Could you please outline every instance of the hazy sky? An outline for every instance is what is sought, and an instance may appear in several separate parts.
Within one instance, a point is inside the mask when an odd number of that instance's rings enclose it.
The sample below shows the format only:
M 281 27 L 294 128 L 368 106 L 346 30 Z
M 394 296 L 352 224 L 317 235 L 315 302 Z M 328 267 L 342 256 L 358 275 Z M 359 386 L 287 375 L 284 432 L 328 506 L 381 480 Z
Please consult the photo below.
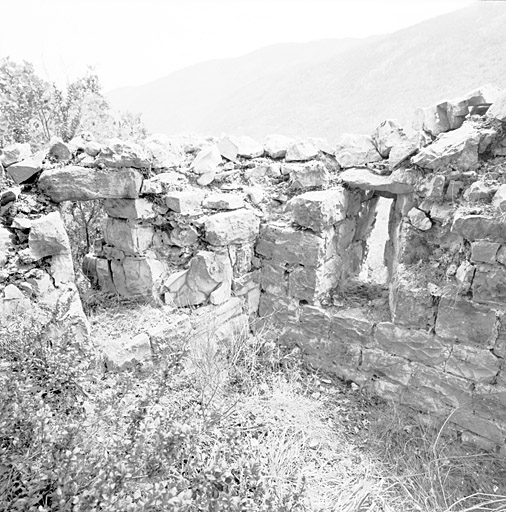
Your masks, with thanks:
M 2 23 L 0 31 L 0 57 L 8 56 L 17 61 L 26 60 L 33 63 L 42 76 L 61 85 L 84 73 L 88 65 L 94 66 L 106 91 L 121 86 L 142 84 L 163 76 L 177 69 L 206 60 L 238 56 L 268 45 L 283 42 L 298 42 L 329 38 L 360 37 L 391 32 L 469 5 L 473 0 L 208 0 L 0 0 Z

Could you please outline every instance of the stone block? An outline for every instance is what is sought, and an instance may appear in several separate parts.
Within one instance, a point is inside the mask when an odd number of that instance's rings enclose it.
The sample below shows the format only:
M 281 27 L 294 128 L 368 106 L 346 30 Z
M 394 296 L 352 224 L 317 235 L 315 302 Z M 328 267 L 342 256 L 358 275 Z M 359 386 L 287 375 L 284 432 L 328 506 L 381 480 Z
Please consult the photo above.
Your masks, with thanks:
M 499 218 L 493 218 L 482 215 L 469 215 L 457 214 L 452 225 L 452 231 L 460 235 L 467 240 L 471 241 L 482 240 L 488 240 L 494 242 L 506 243 L 506 224 L 502 222 Z
M 184 214 L 191 214 L 200 209 L 203 203 L 205 196 L 205 192 L 195 189 L 194 190 L 174 191 L 167 193 L 164 198 L 166 206 L 171 210 L 177 213 Z
M 184 161 L 184 153 L 181 147 L 177 142 L 162 134 L 154 134 L 143 141 L 143 148 L 153 167 L 157 169 L 165 169 L 179 167 Z
M 289 145 L 286 151 L 285 159 L 288 162 L 309 161 L 317 157 L 319 151 L 317 147 L 312 143 L 308 141 L 298 141 Z
M 190 247 L 198 243 L 199 236 L 198 232 L 194 227 L 190 225 L 186 225 L 184 226 L 176 226 L 170 233 L 170 243 L 178 247 Z
M 498 213 L 502 214 L 506 212 L 506 185 L 501 185 L 494 195 L 492 201 L 492 206 Z
M 390 306 L 393 322 L 398 325 L 408 327 L 415 327 L 424 330 L 429 329 L 434 325 L 435 315 L 435 309 L 432 296 L 428 290 L 424 288 L 416 288 L 404 282 L 395 282 L 391 285 L 390 296 Z
M 331 335 L 331 315 L 326 309 L 316 306 L 305 305 L 300 307 L 300 323 L 305 333 L 311 338 L 327 340 L 332 340 Z
M 450 354 L 446 362 L 445 371 L 476 383 L 493 383 L 498 374 L 501 366 L 501 359 L 496 356 L 487 348 L 479 348 L 458 344 L 454 344 Z
M 408 194 L 413 192 L 414 188 L 410 181 L 411 181 L 405 173 L 398 173 L 388 176 L 376 174 L 370 170 L 365 168 L 351 168 L 341 173 L 339 176 L 342 182 L 353 188 L 357 188 L 362 190 L 383 192 L 389 194 Z
M 212 245 L 217 246 L 222 246 L 232 244 L 241 244 L 254 241 L 258 235 L 260 223 L 259 219 L 252 211 L 244 209 L 234 210 L 234 211 L 218 213 L 207 217 L 204 223 L 206 241 Z
M 421 210 L 417 208 L 412 208 L 408 213 L 408 217 L 410 221 L 412 226 L 422 231 L 427 231 L 431 229 L 432 223 L 429 217 Z
M 381 350 L 373 349 L 362 349 L 362 362 L 360 368 L 363 371 L 368 373 L 372 376 L 385 377 L 392 381 L 397 382 L 405 386 L 409 384 L 414 373 L 416 373 L 417 366 L 403 358 L 391 355 Z
M 9 175 L 16 184 L 20 184 L 26 182 L 42 169 L 42 164 L 47 153 L 43 150 L 19 162 L 9 165 L 6 170 Z
M 421 150 L 418 154 L 411 158 L 412 163 L 421 167 L 435 171 L 451 166 L 455 167 L 462 171 L 472 170 L 476 168 L 478 163 L 478 149 L 481 137 L 477 128 L 469 122 L 458 129 L 441 135 L 436 141 Z
M 393 147 L 404 144 L 408 139 L 404 131 L 396 120 L 388 119 L 380 124 L 372 133 L 372 140 L 379 154 L 384 158 L 388 158 Z
M 123 219 L 149 219 L 154 217 L 155 213 L 153 210 L 153 203 L 145 199 L 141 198 L 142 199 L 106 199 L 104 202 L 104 208 L 108 215 L 111 217 Z
M 283 296 L 288 295 L 288 272 L 284 266 L 277 263 L 278 262 L 265 260 L 262 263 L 260 278 L 260 284 L 263 291 L 274 295 Z
M 484 263 L 493 264 L 496 262 L 496 256 L 500 247 L 500 244 L 495 242 L 481 241 L 471 242 L 471 257 L 474 262 L 480 262 Z
M 447 102 L 445 101 L 427 108 L 418 108 L 415 113 L 416 119 L 416 126 L 435 137 L 444 132 L 447 132 L 450 128 L 447 116 Z
M 161 261 L 151 258 L 144 258 L 127 257 L 121 262 L 115 261 L 111 261 L 111 269 L 114 285 L 117 291 L 121 296 L 133 298 L 137 298 L 142 297 L 150 299 L 161 282 L 161 278 L 165 271 L 165 266 Z
M 242 196 L 238 194 L 222 193 L 214 193 L 208 195 L 203 202 L 203 207 L 216 210 L 234 210 L 239 209 L 244 207 L 244 200 Z
M 76 166 L 67 166 L 67 167 L 52 169 L 43 171 L 38 182 L 38 188 L 54 202 L 73 201 L 82 201 L 100 199 L 116 198 L 133 199 L 138 198 L 142 183 L 142 175 L 137 171 L 133 169 L 104 170 L 87 168 Z
M 33 221 L 29 236 L 29 248 L 34 258 L 38 260 L 44 257 L 62 254 L 70 254 L 70 244 L 66 230 L 59 212 L 52 212 Z
M 375 332 L 375 339 L 377 343 L 382 349 L 391 354 L 402 357 L 410 361 L 417 362 L 430 366 L 439 366 L 445 361 L 451 350 L 442 344 L 433 334 L 424 330 L 413 330 L 399 327 L 390 322 L 382 322 L 377 325 Z
M 104 238 L 106 243 L 116 247 L 128 255 L 139 255 L 145 252 L 152 245 L 154 233 L 154 228 L 150 225 L 143 225 L 131 220 L 126 220 L 109 217 L 107 220 L 104 232 Z
M 483 181 L 476 181 L 470 185 L 470 187 L 466 189 L 463 195 L 464 199 L 471 202 L 484 201 L 489 202 L 493 195 L 496 191 L 497 187 L 486 183 Z
M 457 199 L 460 193 L 463 189 L 465 184 L 461 181 L 457 180 L 450 180 L 447 188 L 446 195 L 447 199 L 453 201 Z
M 502 122 L 506 122 L 506 88 L 496 97 L 494 102 L 488 111 L 487 114 L 488 117 L 496 119 Z
M 362 309 L 356 308 L 336 311 L 330 314 L 330 333 L 331 339 L 341 342 L 353 343 L 365 347 L 370 347 L 374 346 L 373 332 L 374 324 L 364 313 Z
M 330 226 L 342 220 L 346 217 L 347 202 L 347 192 L 342 188 L 328 190 L 307 192 L 291 199 L 288 204 L 292 212 L 294 220 L 299 226 L 310 229 L 319 233 L 325 230 Z
M 31 156 L 31 148 L 29 143 L 14 143 L 5 146 L 1 149 L 0 158 L 0 163 L 5 169 L 11 165 L 24 160 Z
M 308 164 L 293 165 L 284 169 L 289 169 L 291 181 L 290 189 L 294 190 L 308 190 L 318 188 L 327 188 L 329 181 L 329 174 L 325 166 L 320 162 L 312 162 Z
M 496 335 L 496 315 L 494 311 L 485 306 L 479 305 L 463 299 L 452 299 L 443 297 L 440 301 L 435 328 L 436 334 L 443 339 L 459 341 L 459 342 L 478 345 L 484 347 L 492 346 Z
M 288 292 L 289 296 L 312 303 L 316 295 L 318 286 L 318 278 L 316 269 L 313 267 L 305 266 L 298 266 L 289 273 L 288 282 Z
M 298 323 L 300 316 L 300 308 L 298 300 L 284 296 L 280 296 L 269 293 L 262 293 L 259 306 L 259 316 L 265 320 L 267 320 L 267 325 L 271 325 L 275 327 L 282 327 L 290 323 Z
M 269 260 L 273 260 L 279 264 L 297 264 L 316 267 L 323 258 L 327 249 L 326 239 L 315 234 L 309 231 L 298 230 L 293 227 L 280 222 L 273 222 L 262 227 L 256 247 L 256 253 Z
M 338 140 L 335 151 L 335 156 L 337 161 L 342 168 L 347 168 L 364 165 L 368 163 L 376 162 L 383 160 L 381 155 L 377 150 L 372 138 L 366 135 L 356 134 L 343 134 Z
M 220 151 L 216 145 L 211 145 L 200 150 L 192 164 L 193 170 L 198 174 L 203 174 L 211 172 L 215 172 L 217 168 L 222 162 Z
M 142 147 L 134 142 L 124 141 L 118 138 L 114 138 L 109 140 L 107 144 L 101 147 L 100 153 L 95 160 L 95 165 L 102 164 L 107 167 L 116 169 L 127 168 L 135 168 L 139 169 L 152 167 L 148 156 Z
M 273 134 L 266 137 L 264 144 L 264 148 L 267 155 L 274 159 L 284 158 L 289 147 L 294 143 L 294 139 L 286 136 Z
M 472 284 L 473 300 L 482 303 L 486 303 L 502 305 L 506 300 L 506 269 L 502 266 L 496 266 L 480 265 L 476 270 Z

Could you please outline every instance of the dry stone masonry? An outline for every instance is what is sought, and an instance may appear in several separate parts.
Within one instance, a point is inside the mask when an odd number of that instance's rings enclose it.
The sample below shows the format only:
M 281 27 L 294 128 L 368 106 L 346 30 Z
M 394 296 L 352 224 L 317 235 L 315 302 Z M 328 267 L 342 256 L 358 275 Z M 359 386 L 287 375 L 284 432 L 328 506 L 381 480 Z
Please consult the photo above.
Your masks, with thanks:
M 47 299 L 58 288 L 73 293 L 69 245 L 58 209 L 67 201 L 102 200 L 107 217 L 101 238 L 82 266 L 95 287 L 126 297 L 140 297 L 173 310 L 174 323 L 129 340 L 119 339 L 116 347 L 105 347 L 127 361 L 154 353 L 165 336 L 203 336 L 210 328 L 224 336 L 241 329 L 266 329 L 266 334 L 284 345 L 298 346 L 311 364 L 402 403 L 449 419 L 462 439 L 506 451 L 506 155 L 506 93 L 486 85 L 459 98 L 417 111 L 416 132 L 404 130 L 395 120 L 383 121 L 371 135 L 344 134 L 335 147 L 320 139 L 298 140 L 272 134 L 261 144 L 248 137 L 227 136 L 197 140 L 153 136 L 140 145 L 114 140 L 102 145 L 85 134 L 66 145 L 56 141 L 47 152 L 32 155 L 25 144 L 4 148 L 1 161 L 13 185 L 1 194 L 0 262 L 3 266 L 1 307 L 5 316 Z M 391 204 L 385 245 L 380 250 L 370 242 L 379 210 Z M 366 258 L 372 254 L 385 262 L 387 283 L 363 277 Z

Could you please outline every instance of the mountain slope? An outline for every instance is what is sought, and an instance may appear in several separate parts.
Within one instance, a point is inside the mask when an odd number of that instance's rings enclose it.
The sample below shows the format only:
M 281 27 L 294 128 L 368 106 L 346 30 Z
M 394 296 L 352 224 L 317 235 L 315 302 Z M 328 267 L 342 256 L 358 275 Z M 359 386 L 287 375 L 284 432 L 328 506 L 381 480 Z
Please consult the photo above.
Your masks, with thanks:
M 271 46 L 239 58 L 207 62 L 183 69 L 157 81 L 138 87 L 110 92 L 109 98 L 114 107 L 143 113 L 145 122 L 151 131 L 173 134 L 189 131 L 213 134 L 224 132 L 250 135 L 260 138 L 269 133 L 280 133 L 298 136 L 324 136 L 333 142 L 341 132 L 369 132 L 385 118 L 394 117 L 406 124 L 410 123 L 416 106 L 425 106 L 444 98 L 452 98 L 488 82 L 506 89 L 506 2 L 480 2 L 462 10 L 424 22 L 389 35 L 361 40 L 346 39 Z

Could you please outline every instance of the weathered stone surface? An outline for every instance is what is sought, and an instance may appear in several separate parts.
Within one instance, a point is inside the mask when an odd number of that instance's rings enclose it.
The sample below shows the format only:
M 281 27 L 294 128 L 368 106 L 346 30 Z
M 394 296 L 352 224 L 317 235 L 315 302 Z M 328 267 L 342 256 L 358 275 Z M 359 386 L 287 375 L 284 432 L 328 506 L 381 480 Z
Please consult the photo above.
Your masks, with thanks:
M 209 171 L 200 175 L 197 180 L 197 184 L 200 186 L 207 186 L 211 184 L 216 178 L 216 171 Z
M 31 227 L 32 223 L 31 219 L 26 217 L 21 216 L 17 215 L 12 221 L 11 226 L 12 229 L 17 229 L 25 231 L 29 230 Z
M 464 187 L 464 183 L 462 181 L 456 180 L 450 180 L 447 189 L 446 193 L 446 197 L 450 200 L 453 201 L 457 199 L 461 191 Z
M 439 337 L 450 340 L 456 340 L 463 343 L 471 343 L 485 347 L 491 344 L 495 336 L 495 332 L 496 316 L 494 311 L 487 307 L 476 304 L 463 299 L 451 299 L 443 297 L 439 305 L 437 318 L 435 328 L 436 333 Z
M 50 272 L 56 287 L 60 287 L 64 285 L 74 284 L 75 280 L 75 275 L 72 257 L 70 253 L 59 254 L 52 256 Z
M 318 149 L 315 145 L 308 141 L 298 141 L 293 143 L 288 147 L 286 152 L 285 159 L 287 162 L 308 161 L 314 159 L 318 154 Z
M 446 112 L 450 131 L 460 128 L 464 122 L 465 118 L 469 112 L 468 106 L 466 101 L 461 99 L 455 99 L 447 102 Z
M 165 197 L 165 205 L 171 210 L 183 214 L 190 214 L 200 209 L 205 198 L 205 192 L 197 189 L 191 190 L 169 192 Z
M 486 348 L 479 348 L 454 344 L 450 354 L 446 362 L 446 371 L 453 374 L 467 379 L 477 383 L 492 383 L 499 371 L 501 366 L 501 359 L 495 356 L 491 351 Z
M 256 215 L 251 210 L 241 209 L 228 212 L 224 212 L 209 216 L 204 223 L 206 240 L 212 245 L 219 246 L 249 242 L 254 240 L 258 234 L 260 222 Z
M 290 200 L 288 204 L 291 209 L 294 220 L 299 226 L 310 229 L 316 232 L 321 232 L 327 229 L 331 225 L 342 220 L 346 217 L 346 209 L 348 204 L 347 197 L 347 192 L 342 188 L 318 191 L 307 192 Z
M 426 108 L 420 108 L 415 111 L 416 119 L 416 126 L 429 133 L 435 137 L 444 132 L 447 132 L 450 128 L 447 116 L 447 102 L 442 102 L 442 103 Z
M 311 304 L 320 290 L 318 275 L 316 267 L 304 266 L 297 266 L 289 273 L 288 280 L 288 292 L 289 296 L 300 300 L 304 300 Z
M 455 277 L 458 283 L 459 287 L 459 294 L 463 295 L 467 294 L 471 287 L 472 281 L 474 277 L 475 271 L 475 267 L 470 263 L 466 260 L 461 263 L 458 268 L 456 272 Z
M 180 247 L 189 247 L 197 243 L 198 239 L 198 232 L 193 226 L 189 225 L 190 226 L 176 226 L 170 233 L 170 244 Z
M 408 217 L 412 225 L 416 228 L 422 231 L 427 231 L 431 229 L 432 223 L 429 217 L 421 210 L 417 208 L 412 208 L 408 213 Z
M 39 151 L 39 152 L 19 162 L 9 165 L 6 170 L 9 175 L 16 184 L 24 183 L 42 169 L 42 164 L 46 155 L 46 151 Z
M 295 299 L 284 296 L 280 296 L 269 293 L 262 293 L 259 306 L 259 317 L 265 319 L 264 325 L 276 327 L 283 327 L 290 323 L 298 322 L 300 315 L 299 301 Z
M 485 263 L 494 264 L 496 260 L 496 256 L 499 249 L 500 245 L 499 243 L 483 241 L 479 241 L 471 243 L 471 257 L 474 262 L 480 262 Z
M 393 147 L 405 144 L 409 140 L 402 128 L 396 120 L 388 119 L 380 124 L 373 132 L 371 138 L 377 150 L 383 158 L 388 158 Z
M 152 361 L 152 355 L 150 339 L 147 333 L 142 333 L 132 338 L 124 337 L 119 338 L 113 341 L 109 340 L 102 342 L 99 339 L 99 347 L 103 352 L 106 366 L 109 371 L 119 371 L 140 365 L 150 365 Z
M 390 306 L 393 322 L 399 325 L 409 327 L 416 327 L 422 329 L 426 329 L 431 328 L 434 324 L 435 311 L 431 294 L 427 289 L 415 288 L 408 283 L 396 281 L 391 285 L 390 298 Z
M 237 194 L 225 193 L 214 193 L 207 196 L 202 204 L 206 208 L 218 210 L 234 210 L 245 207 L 244 201 L 243 197 Z
M 391 355 L 381 350 L 373 349 L 364 349 L 362 352 L 362 358 L 361 371 L 368 372 L 369 374 L 387 378 L 393 381 L 404 385 L 408 385 L 412 376 L 415 372 L 417 367 L 412 363 L 403 358 Z
M 416 165 L 433 170 L 438 170 L 446 167 L 452 165 L 463 171 L 474 169 L 478 163 L 478 148 L 481 136 L 477 128 L 472 123 L 467 123 L 458 129 L 448 133 L 443 134 L 434 142 L 430 145 L 422 149 L 418 154 L 411 158 L 411 162 Z
M 4 227 L 0 225 L 0 268 L 4 266 L 8 259 L 8 255 L 10 250 L 14 248 L 14 239 L 15 239 L 14 235 L 11 231 Z
M 506 122 L 506 90 L 504 90 L 496 97 L 494 102 L 488 111 L 487 116 L 498 120 L 502 122 Z
M 272 134 L 266 137 L 264 144 L 264 148 L 266 153 L 272 158 L 276 159 L 280 158 L 284 158 L 289 147 L 294 143 L 294 139 L 292 138 L 281 135 Z
M 254 158 L 262 156 L 264 154 L 264 150 L 263 145 L 258 142 L 252 138 L 248 136 L 242 136 L 234 138 L 237 145 L 237 155 L 246 158 Z
M 64 143 L 61 139 L 56 138 L 51 140 L 49 150 L 47 154 L 52 159 L 57 161 L 66 163 L 70 160 L 72 156 L 72 152 L 68 145 Z
M 503 243 L 506 242 L 506 226 L 500 219 L 488 217 L 481 215 L 467 215 L 457 214 L 452 225 L 452 231 L 459 234 L 469 241 L 486 240 Z
M 144 151 L 154 167 L 158 169 L 167 169 L 180 166 L 184 160 L 184 154 L 180 145 L 175 141 L 163 134 L 154 134 L 147 138 L 143 143 Z
M 31 302 L 21 290 L 13 284 L 8 284 L 3 291 L 3 297 L 0 297 L 0 321 L 6 319 L 14 317 L 18 317 L 32 308 Z
M 450 352 L 449 348 L 444 346 L 433 334 L 424 330 L 413 330 L 399 327 L 389 322 L 382 322 L 377 325 L 375 332 L 375 340 L 381 348 L 391 354 L 399 356 L 411 361 L 418 362 L 431 366 L 437 366 L 443 363 L 446 359 Z
M 158 260 L 150 258 L 139 258 L 126 256 L 122 262 L 115 261 L 111 261 L 111 268 L 114 285 L 118 293 L 123 296 L 132 298 L 139 297 L 151 298 L 156 287 L 160 282 L 165 269 L 163 263 Z
M 308 190 L 316 188 L 327 188 L 329 181 L 329 174 L 325 166 L 319 162 L 313 162 L 308 164 L 296 165 L 285 168 L 289 170 L 289 172 L 291 179 L 291 189 L 296 190 Z
M 70 245 L 67 233 L 63 221 L 59 212 L 52 212 L 33 221 L 29 236 L 29 247 L 31 252 L 36 260 L 40 259 L 44 257 L 70 253 Z
M 366 135 L 354 134 L 343 134 L 338 141 L 335 152 L 336 159 L 341 167 L 346 168 L 363 165 L 382 160 L 382 156 L 378 152 L 373 142 L 372 138 Z
M 266 260 L 262 262 L 260 282 L 262 290 L 273 295 L 282 296 L 288 296 L 288 273 L 286 269 L 282 264 L 275 261 L 270 261 Z
M 339 310 L 338 312 L 330 314 L 330 334 L 331 338 L 340 342 L 355 343 L 361 346 L 368 347 L 374 346 L 374 340 L 372 335 L 374 326 L 374 323 L 368 319 L 363 310 L 358 308 Z
M 1 150 L 0 159 L 0 164 L 5 168 L 6 168 L 15 163 L 19 162 L 28 158 L 31 156 L 31 149 L 29 143 L 14 143 L 6 146 Z
M 389 168 L 392 170 L 399 166 L 406 160 L 414 154 L 419 148 L 419 143 L 417 137 L 412 137 L 402 142 L 397 144 L 390 150 L 389 155 Z
M 103 170 L 87 168 L 76 166 L 68 166 L 63 168 L 47 170 L 42 173 L 38 182 L 39 189 L 55 202 L 70 201 L 81 201 L 99 199 L 117 198 L 134 199 L 139 197 L 142 181 L 141 173 L 133 169 Z
M 148 156 L 140 145 L 132 142 L 127 142 L 117 138 L 109 139 L 107 144 L 102 147 L 100 154 L 96 157 L 95 164 L 102 164 L 110 168 L 114 168 L 118 169 L 123 168 L 149 168 L 151 164 Z
M 506 212 L 506 185 L 501 185 L 494 195 L 492 201 L 492 205 L 497 212 L 502 214 L 502 213 Z
M 442 175 L 437 175 L 430 179 L 427 185 L 425 198 L 433 201 L 437 201 L 443 199 L 444 195 L 445 177 Z
M 389 176 L 379 175 L 374 173 L 366 168 L 350 168 L 339 175 L 340 179 L 352 188 L 357 188 L 363 190 L 371 190 L 395 194 L 407 194 L 414 191 L 413 185 L 406 180 L 404 182 L 404 174 L 393 174 Z
M 199 174 L 203 174 L 215 171 L 218 166 L 222 163 L 221 153 L 216 145 L 211 145 L 200 150 L 193 162 L 192 166 L 195 172 Z
M 506 269 L 501 266 L 494 266 L 480 265 L 476 270 L 472 284 L 473 300 L 478 302 L 496 304 L 503 304 L 506 299 Z
M 101 144 L 95 141 L 89 141 L 85 143 L 84 147 L 84 151 L 87 155 L 91 157 L 95 157 L 101 152 L 102 148 Z
M 106 199 L 104 202 L 104 208 L 108 215 L 112 217 L 124 219 L 149 219 L 154 217 L 155 213 L 153 210 L 153 203 L 145 199 L 141 198 L 142 199 Z
M 463 195 L 465 199 L 471 202 L 480 201 L 489 201 L 497 188 L 492 185 L 488 184 L 483 181 L 477 181 L 472 183 L 469 188 L 465 191 Z
M 206 298 L 210 296 L 220 288 L 222 289 L 219 295 L 215 293 L 215 301 L 211 296 L 211 302 L 217 304 L 225 302 L 230 299 L 232 275 L 232 268 L 228 254 L 220 254 L 208 251 L 199 251 L 195 257 L 191 260 L 186 280 L 186 285 L 192 290 L 196 292 L 201 292 Z
M 269 260 L 272 260 L 281 264 L 297 264 L 316 267 L 325 254 L 326 244 L 326 240 L 310 231 L 298 230 L 291 226 L 281 223 L 277 223 L 273 222 L 262 227 L 256 248 L 256 253 Z
M 109 217 L 107 220 L 104 232 L 104 236 L 106 243 L 116 247 L 128 255 L 138 255 L 144 253 L 151 245 L 153 241 L 154 230 L 151 225 L 142 225 L 132 220 L 126 220 Z

